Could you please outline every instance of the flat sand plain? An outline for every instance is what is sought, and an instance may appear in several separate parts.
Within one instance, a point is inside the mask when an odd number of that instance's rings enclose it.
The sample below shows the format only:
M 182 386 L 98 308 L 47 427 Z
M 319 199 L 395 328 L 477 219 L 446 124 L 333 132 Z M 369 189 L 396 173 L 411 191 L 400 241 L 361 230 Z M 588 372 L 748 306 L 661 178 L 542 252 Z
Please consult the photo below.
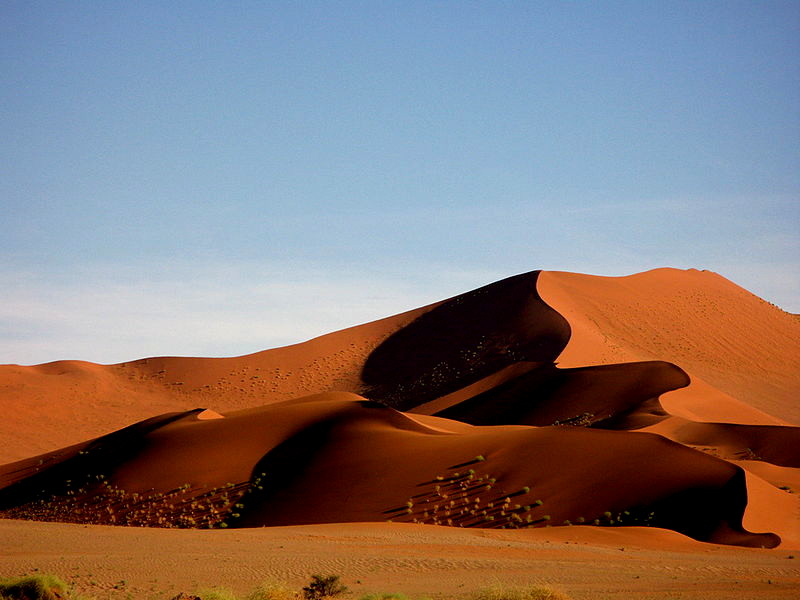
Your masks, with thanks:
M 515 585 L 547 584 L 577 600 L 650 599 L 706 600 L 796 598 L 800 585 L 800 551 L 786 548 L 770 550 L 740 548 L 696 542 L 671 531 L 642 528 L 601 529 L 584 527 L 563 527 L 524 531 L 470 530 L 411 524 L 332 524 L 215 531 L 112 527 L 0 520 L 0 572 L 8 574 L 39 571 L 59 573 L 80 591 L 99 599 L 170 598 L 179 593 L 221 585 L 243 595 L 266 579 L 280 581 L 298 589 L 315 573 L 337 573 L 351 590 L 350 599 L 377 592 L 401 592 L 413 598 L 465 598 L 479 589 L 492 584 Z

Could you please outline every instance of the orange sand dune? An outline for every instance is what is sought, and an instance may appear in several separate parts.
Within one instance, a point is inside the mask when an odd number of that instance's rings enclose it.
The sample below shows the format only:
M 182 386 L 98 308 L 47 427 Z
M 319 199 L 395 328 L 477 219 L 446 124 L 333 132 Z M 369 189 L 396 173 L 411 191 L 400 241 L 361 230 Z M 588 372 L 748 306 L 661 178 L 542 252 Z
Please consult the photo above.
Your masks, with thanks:
M 527 424 L 531 425 L 576 424 L 608 428 L 636 428 L 630 422 L 629 415 L 634 412 L 640 413 L 643 406 L 667 392 L 688 385 L 690 379 L 680 368 L 665 362 L 643 362 L 570 369 L 559 369 L 554 366 L 536 369 L 500 384 L 491 389 L 437 412 L 439 416 L 477 424 Z M 667 415 L 660 408 L 638 427 L 663 418 Z
M 800 493 L 800 468 L 792 467 L 782 467 L 758 460 L 731 460 L 731 462 L 738 465 L 769 483 L 778 489 L 791 492 L 794 494 Z M 796 497 L 800 500 L 800 496 Z
M 0 423 L 0 461 L 39 455 L 0 467 L 0 503 L 7 516 L 175 527 L 253 526 L 391 519 L 477 527 L 536 527 L 551 523 L 652 524 L 720 543 L 774 547 L 780 538 L 771 533 L 750 533 L 741 526 L 776 533 L 795 544 L 798 516 L 796 498 L 782 484 L 800 463 L 797 393 L 800 388 L 798 321 L 715 274 L 664 269 L 616 279 L 534 270 L 419 309 L 287 347 L 234 358 L 153 358 L 109 366 L 66 361 L 31 367 L 0 366 L 0 393 L 10 419 Z M 745 471 L 731 462 L 745 460 Z
M 557 359 L 562 367 L 580 367 L 624 361 L 668 360 L 689 373 L 693 384 L 661 398 L 669 413 L 696 420 L 758 424 L 786 424 L 785 419 L 799 413 L 800 379 L 800 322 L 715 274 L 664 269 L 625 278 L 612 278 L 549 272 L 520 275 L 447 301 L 287 347 L 225 359 L 160 357 L 107 366 L 67 360 L 33 367 L 0 366 L 0 392 L 6 416 L 0 424 L 0 461 L 15 460 L 102 434 L 157 413 L 207 406 L 221 412 L 332 390 L 356 392 L 405 409 L 433 413 L 498 386 L 503 381 Z M 724 339 L 735 339 L 750 318 L 771 327 L 745 330 L 737 344 L 720 347 Z M 724 320 L 708 317 L 711 305 L 725 308 Z M 454 349 L 455 354 L 440 356 L 442 345 Z M 719 383 L 706 384 L 724 366 Z M 557 313 L 537 299 L 540 292 Z M 381 343 L 398 331 L 389 344 Z
M 360 371 L 368 353 L 391 333 L 426 311 L 426 307 L 363 325 L 325 335 L 303 343 L 234 358 L 154 357 L 113 365 L 104 365 L 75 361 L 61 361 L 35 366 L 0 365 L 0 396 L 5 416 L 0 422 L 0 463 L 19 459 L 95 437 L 158 413 L 189 410 L 197 406 L 209 406 L 220 413 L 330 390 L 359 391 Z
M 648 427 L 646 431 L 659 434 L 688 446 L 709 448 L 715 456 L 733 460 L 751 460 L 767 462 L 774 465 L 796 468 L 800 467 L 800 428 L 785 426 L 763 425 L 748 425 L 721 423 L 701 423 L 673 417 Z
M 558 359 L 560 365 L 568 367 L 645 360 L 665 360 L 677 364 L 693 377 L 698 377 L 726 394 L 759 410 L 794 424 L 800 423 L 800 321 L 713 272 L 664 268 L 624 277 L 602 277 L 560 272 L 543 272 L 537 285 L 543 299 L 568 320 L 572 329 L 570 342 Z M 702 414 L 703 406 L 697 405 L 697 412 Z
M 524 360 L 539 366 L 553 361 L 569 338 L 569 327 L 562 317 L 542 302 L 536 291 L 537 271 L 503 280 L 443 302 L 316 338 L 304 343 L 233 358 L 154 357 L 115 365 L 100 365 L 71 360 L 30 367 L 0 364 L 0 396 L 12 420 L 0 423 L 0 437 L 10 441 L 0 449 L 0 461 L 14 460 L 94 437 L 158 413 L 206 406 L 221 413 L 326 391 L 348 391 L 379 399 L 398 408 L 411 407 L 471 384 L 497 370 Z
M 65 451 L 6 465 L 1 474 L 0 504 L 6 517 L 154 526 L 249 526 L 389 520 L 471 527 L 520 528 L 573 523 L 648 525 L 672 529 L 698 539 L 737 545 L 774 547 L 781 539 L 770 533 L 752 534 L 740 526 L 747 501 L 744 473 L 738 467 L 654 435 L 571 428 L 481 427 L 456 434 L 428 427 L 389 407 L 342 392 L 283 402 L 217 419 L 197 419 L 197 412 L 164 415 Z

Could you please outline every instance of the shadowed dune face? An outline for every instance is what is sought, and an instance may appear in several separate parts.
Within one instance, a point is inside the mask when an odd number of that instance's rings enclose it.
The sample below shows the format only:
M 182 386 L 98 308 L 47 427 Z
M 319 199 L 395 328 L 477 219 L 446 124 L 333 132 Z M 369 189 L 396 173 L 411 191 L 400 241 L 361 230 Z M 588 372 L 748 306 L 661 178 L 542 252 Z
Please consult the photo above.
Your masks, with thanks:
M 0 516 L 108 524 L 209 528 L 388 520 L 467 527 L 519 529 L 552 525 L 648 525 L 671 529 L 703 541 L 774 548 L 781 539 L 772 533 L 750 533 L 741 525 L 795 536 L 799 503 L 792 493 L 799 461 L 800 431 L 694 379 L 694 372 L 673 357 L 702 356 L 696 350 L 673 353 L 661 341 L 654 346 L 648 336 L 663 340 L 664 315 L 653 317 L 651 307 L 610 311 L 629 290 L 634 308 L 644 301 L 653 277 L 609 278 L 556 278 L 557 295 L 551 275 L 537 271 L 512 277 L 436 304 L 292 346 L 229 359 L 159 358 L 108 366 L 66 362 L 4 370 L 12 376 L 6 390 L 16 407 L 17 440 L 49 403 L 57 417 L 60 407 L 46 395 L 64 393 L 63 407 L 87 424 L 107 406 L 114 415 L 169 412 L 95 439 L 0 467 Z M 780 371 L 783 392 L 793 376 L 782 356 L 764 372 Z M 694 415 L 722 414 L 735 413 L 735 423 L 693 421 Z M 738 297 L 714 276 L 707 294 Z M 654 292 L 666 293 L 664 277 L 656 273 Z M 547 280 L 549 306 L 538 291 L 543 277 Z M 759 521 L 772 502 L 781 512 Z M 766 357 L 767 345 L 758 342 L 759 361 Z M 717 323 L 705 332 L 722 332 Z M 748 504 L 748 489 L 757 490 Z
M 453 419 L 477 425 L 523 424 L 532 425 L 573 424 L 623 428 L 644 427 L 666 417 L 657 402 L 659 395 L 689 385 L 689 376 L 676 365 L 662 361 L 655 361 L 558 370 L 553 362 L 570 340 L 570 327 L 565 319 L 542 301 L 536 287 L 540 272 L 536 271 L 507 279 L 441 303 L 391 335 L 367 357 L 362 374 L 363 394 L 400 409 Z M 500 372 L 506 375 L 481 386 Z
M 362 393 L 368 397 L 381 400 L 391 406 L 403 410 L 457 390 L 507 366 L 522 361 L 538 364 L 552 363 L 565 346 L 570 335 L 569 325 L 561 316 L 542 301 L 536 289 L 539 272 L 535 271 L 509 278 L 443 302 L 390 336 L 367 357 L 361 375 L 364 386 Z
M 148 434 L 163 428 L 171 423 L 198 416 L 202 409 L 179 413 L 171 413 L 148 419 L 97 439 L 63 449 L 59 451 L 10 464 L 0 470 L 0 508 L 33 502 L 44 492 L 50 496 L 66 496 L 73 487 L 71 483 L 86 482 L 89 471 L 98 474 L 114 471 L 127 461 L 136 459 L 146 447 Z
M 780 541 L 772 534 L 751 534 L 741 527 L 747 492 L 739 468 L 651 434 L 632 434 L 571 428 L 484 427 L 459 434 L 443 434 L 378 403 L 340 395 L 324 396 L 282 403 L 222 419 L 200 420 L 196 414 L 172 415 L 133 426 L 69 452 L 66 459 L 53 465 L 47 458 L 6 466 L 0 501 L 5 516 L 79 522 L 161 526 L 255 526 L 334 522 L 391 520 L 471 527 L 528 528 L 568 522 L 664 526 L 701 540 L 771 547 Z
M 492 425 L 509 424 L 544 425 L 562 424 L 603 426 L 610 429 L 616 421 L 616 428 L 632 428 L 633 415 L 640 413 L 638 426 L 646 426 L 667 417 L 666 413 L 657 406 L 657 399 L 661 394 L 688 385 L 690 379 L 680 368 L 666 362 L 649 362 L 566 369 L 559 369 L 552 366 L 536 369 L 437 413 L 435 415 L 476 424 Z M 652 418 L 647 420 L 641 413 L 646 411 Z

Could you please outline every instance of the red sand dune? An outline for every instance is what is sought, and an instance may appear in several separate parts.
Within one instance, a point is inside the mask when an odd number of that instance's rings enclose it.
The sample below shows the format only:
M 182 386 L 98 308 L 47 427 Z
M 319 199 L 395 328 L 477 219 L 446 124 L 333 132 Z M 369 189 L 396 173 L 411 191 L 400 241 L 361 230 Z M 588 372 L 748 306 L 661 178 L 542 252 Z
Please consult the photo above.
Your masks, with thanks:
M 739 468 L 654 435 L 572 428 L 478 427 L 461 434 L 432 429 L 384 405 L 343 393 L 329 393 L 230 414 L 224 419 L 200 420 L 194 412 L 165 415 L 55 455 L 17 463 L 5 473 L 0 503 L 10 517 L 138 525 L 250 526 L 388 520 L 474 527 L 531 527 L 565 523 L 650 525 L 673 529 L 698 539 L 744 545 L 773 547 L 780 541 L 774 534 L 749 534 L 741 526 L 746 500 L 744 473 Z
M 535 528 L 552 524 L 647 525 L 668 528 L 704 541 L 767 547 L 798 540 L 797 468 L 800 464 L 797 396 L 800 386 L 798 321 L 715 274 L 664 269 L 622 278 L 534 272 L 513 277 L 427 307 L 290 346 L 235 358 L 154 358 L 107 366 L 65 361 L 32 367 L 0 366 L 0 393 L 10 419 L 0 424 L 6 461 L 39 455 L 0 467 L 0 508 L 6 516 L 66 521 L 192 527 L 246 526 L 392 520 L 472 527 Z M 102 434 L 133 421 L 141 421 L 111 434 Z
M 0 462 L 19 459 L 103 434 L 162 412 L 190 410 L 198 406 L 209 406 L 221 412 L 245 408 L 331 390 L 359 391 L 361 366 L 369 352 L 391 333 L 413 320 L 428 309 L 423 308 L 385 319 L 333 333 L 299 344 L 238 357 L 220 358 L 156 357 L 112 365 L 101 365 L 78 361 L 60 361 L 34 366 L 0 365 L 0 396 L 5 413 L 0 425 L 0 438 L 7 442 L 0 446 Z
M 604 277 L 558 272 L 543 272 L 538 288 L 544 300 L 568 320 L 572 329 L 572 338 L 559 359 L 559 364 L 568 367 L 642 360 L 667 360 L 680 366 L 695 379 L 700 379 L 741 402 L 795 425 L 800 421 L 800 320 L 761 299 L 714 272 L 664 268 L 624 277 Z

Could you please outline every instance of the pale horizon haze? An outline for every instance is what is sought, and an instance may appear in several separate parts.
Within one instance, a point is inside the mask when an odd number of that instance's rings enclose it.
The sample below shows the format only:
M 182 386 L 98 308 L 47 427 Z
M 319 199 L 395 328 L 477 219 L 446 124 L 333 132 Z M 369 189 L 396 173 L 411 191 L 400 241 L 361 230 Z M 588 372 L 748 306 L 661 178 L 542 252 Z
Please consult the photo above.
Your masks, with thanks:
M 110 364 L 156 355 L 233 356 L 285 345 L 431 303 L 518 273 L 540 269 L 618 276 L 661 267 L 711 269 L 788 312 L 800 311 L 800 3 L 775 1 L 441 2 L 6 2 L 0 9 L 0 363 L 34 364 L 69 358 Z

